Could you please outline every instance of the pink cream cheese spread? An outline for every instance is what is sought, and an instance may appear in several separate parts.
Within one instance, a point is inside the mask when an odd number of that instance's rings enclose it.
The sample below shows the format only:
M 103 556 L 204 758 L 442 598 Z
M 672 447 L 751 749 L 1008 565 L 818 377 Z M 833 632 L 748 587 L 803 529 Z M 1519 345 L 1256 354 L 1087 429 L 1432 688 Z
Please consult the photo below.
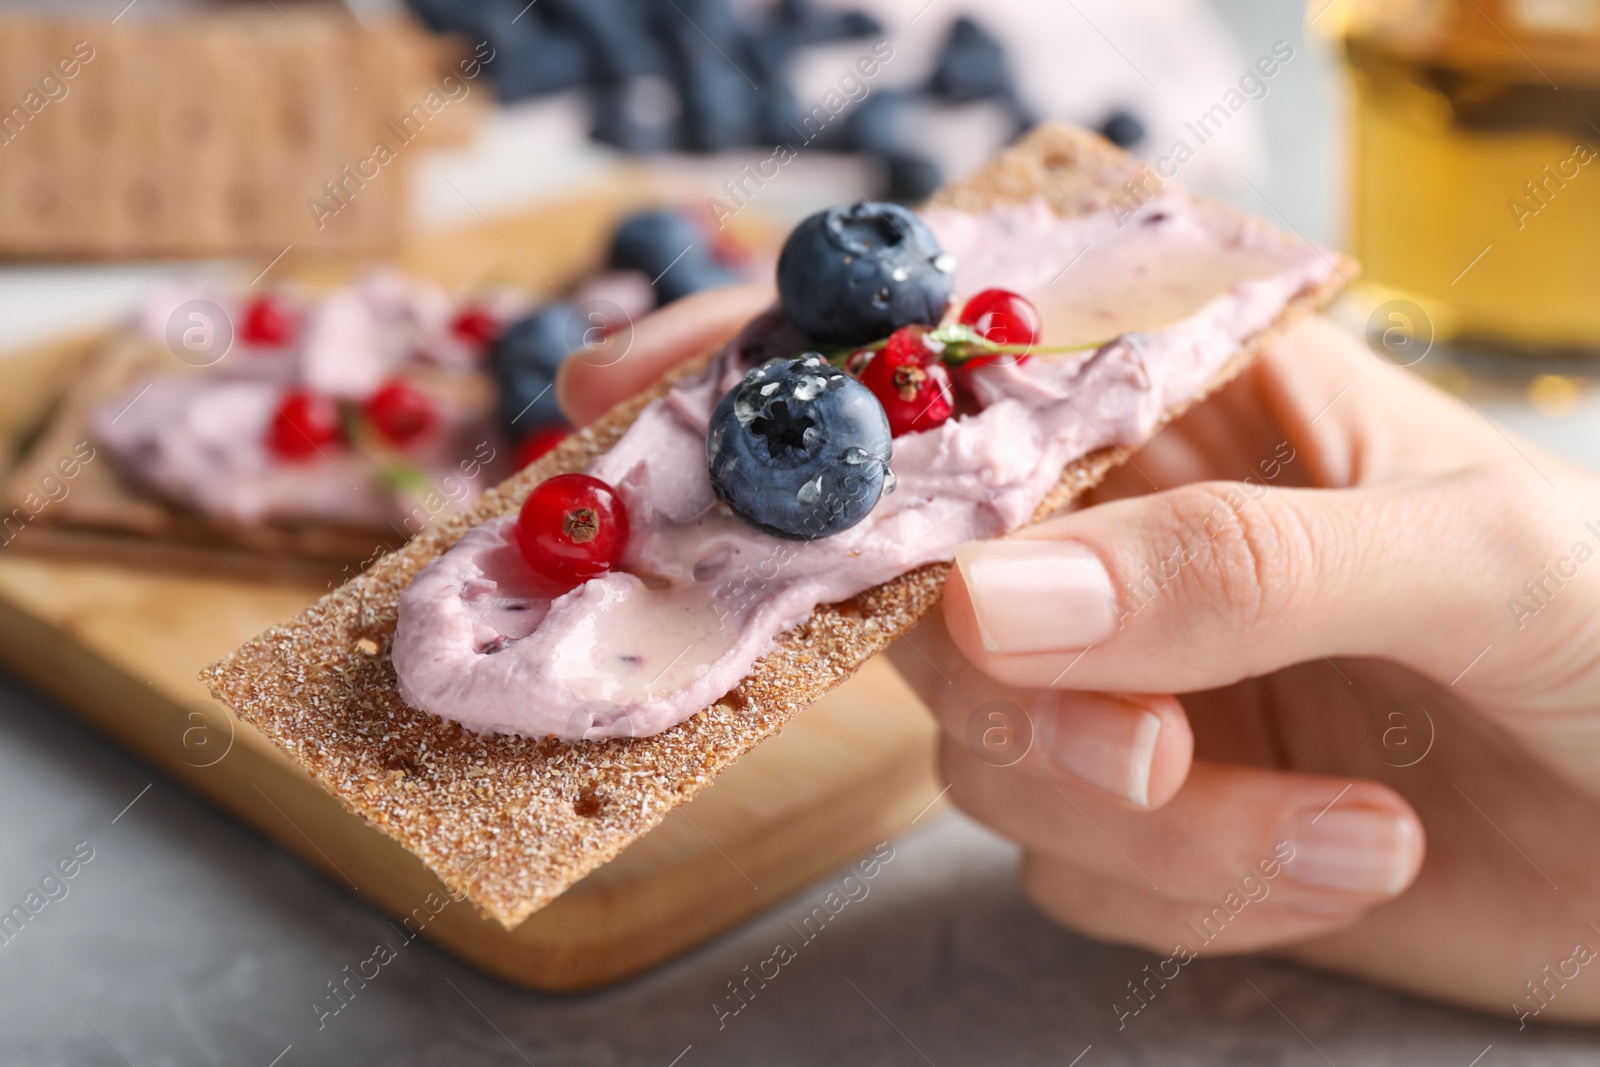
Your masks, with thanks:
M 1115 338 L 1094 350 L 975 370 L 978 411 L 894 440 L 892 465 L 898 483 L 857 526 L 809 543 L 777 539 L 745 524 L 715 500 L 707 468 L 706 435 L 710 412 L 760 356 L 801 354 L 761 340 L 790 332 L 771 314 L 758 321 L 698 374 L 647 407 L 619 441 L 587 469 L 619 492 L 630 516 L 630 538 L 621 568 L 553 598 L 519 555 L 513 514 L 486 521 L 419 573 L 401 597 L 392 653 L 401 695 L 412 706 L 480 731 L 591 740 L 656 734 L 680 723 L 732 690 L 782 634 L 822 604 L 844 600 L 926 563 L 951 560 L 961 542 L 1004 535 L 1026 523 L 1069 463 L 1100 447 L 1143 443 L 1166 410 L 1202 389 L 1247 338 L 1271 324 L 1294 296 L 1321 285 L 1335 269 L 1327 254 L 1261 223 L 1181 193 L 1165 193 L 1121 225 L 1109 212 L 1063 219 L 1041 201 L 977 215 L 934 209 L 923 218 L 956 261 L 957 292 L 1003 287 L 1031 297 L 1043 316 L 1045 346 Z
M 274 456 L 264 441 L 286 390 L 285 383 L 253 378 L 209 381 L 199 375 L 169 375 L 152 379 L 120 394 L 90 417 L 90 436 L 113 454 L 122 469 L 135 481 L 166 498 L 192 507 L 215 519 L 245 525 L 271 520 L 318 522 L 381 529 L 393 522 L 397 529 L 414 518 L 418 503 L 378 478 L 373 460 L 346 447 L 334 447 L 290 464 Z M 505 446 L 480 407 L 440 403 L 438 429 L 406 455 L 406 461 L 438 495 L 455 507 L 465 505 L 505 471 Z
M 317 521 L 336 525 L 412 531 L 423 499 L 432 511 L 434 497 L 451 509 L 464 505 L 506 472 L 506 448 L 491 413 L 490 385 L 474 367 L 479 357 L 448 328 L 459 305 L 436 285 L 380 269 L 330 294 L 307 312 L 304 334 L 291 344 L 267 347 L 238 342 L 214 367 L 142 376 L 105 401 L 89 418 L 90 432 L 130 478 L 158 494 L 220 520 L 248 525 L 268 520 Z M 373 457 L 344 445 L 329 446 L 308 457 L 287 463 L 267 447 L 268 430 L 288 389 L 299 387 L 357 404 L 396 374 L 403 374 L 431 397 L 438 417 L 436 429 L 407 447 L 403 460 L 427 485 L 402 489 L 386 482 Z M 193 285 L 173 285 L 155 294 L 141 311 L 141 327 L 154 342 L 165 344 L 169 318 L 187 304 L 204 300 L 219 308 L 232 302 L 226 295 Z M 502 317 L 510 317 L 522 300 L 512 293 L 495 292 L 486 297 Z

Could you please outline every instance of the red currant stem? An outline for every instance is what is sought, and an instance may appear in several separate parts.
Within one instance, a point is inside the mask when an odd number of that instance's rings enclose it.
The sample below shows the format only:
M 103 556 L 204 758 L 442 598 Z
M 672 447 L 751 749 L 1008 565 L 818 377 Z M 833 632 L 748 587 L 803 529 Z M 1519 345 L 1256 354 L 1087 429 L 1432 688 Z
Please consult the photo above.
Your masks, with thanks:
M 1116 338 L 1110 338 L 1075 344 L 1047 346 L 1002 344 L 990 341 L 966 326 L 958 325 L 931 331 L 928 336 L 942 345 L 941 360 L 949 366 L 958 367 L 976 358 L 989 355 L 1049 356 L 1099 349 Z M 821 349 L 821 354 L 833 365 L 845 368 L 851 355 L 881 352 L 889 344 L 887 338 L 869 344 Z
M 965 342 L 954 342 L 947 345 L 942 356 L 944 362 L 952 366 L 960 366 L 974 359 L 989 355 L 1006 354 L 1024 356 L 1047 356 L 1094 350 L 1104 346 L 1110 339 L 1068 345 L 1042 346 L 991 344 L 976 345 Z

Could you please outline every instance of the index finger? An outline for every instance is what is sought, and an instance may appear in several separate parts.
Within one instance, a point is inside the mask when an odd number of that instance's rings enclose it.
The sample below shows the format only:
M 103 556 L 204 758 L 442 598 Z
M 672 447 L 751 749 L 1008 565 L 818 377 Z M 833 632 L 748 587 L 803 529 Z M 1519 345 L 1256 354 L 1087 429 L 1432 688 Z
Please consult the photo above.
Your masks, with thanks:
M 674 366 L 732 338 L 746 323 L 775 303 L 774 287 L 762 284 L 723 288 L 692 294 L 632 323 L 632 337 L 622 358 L 602 363 L 585 361 L 581 352 L 566 361 L 557 376 L 556 392 L 561 407 L 575 426 L 585 426 L 618 404 L 644 390 Z

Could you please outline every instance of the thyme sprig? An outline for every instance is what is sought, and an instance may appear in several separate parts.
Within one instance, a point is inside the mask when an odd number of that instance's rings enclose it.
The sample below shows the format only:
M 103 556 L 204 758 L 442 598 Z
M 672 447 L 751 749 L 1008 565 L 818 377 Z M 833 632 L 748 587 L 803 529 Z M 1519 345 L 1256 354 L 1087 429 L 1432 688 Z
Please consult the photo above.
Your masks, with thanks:
M 952 367 L 959 367 L 975 359 L 997 355 L 1036 356 L 1052 356 L 1097 349 L 1109 343 L 1110 339 L 1067 345 L 1050 346 L 1005 344 L 990 340 L 971 326 L 963 323 L 953 323 L 931 329 L 925 335 L 926 339 L 940 347 L 942 361 Z M 846 370 L 850 369 L 851 357 L 881 351 L 887 346 L 888 337 L 866 345 L 829 347 L 819 350 L 829 362 Z

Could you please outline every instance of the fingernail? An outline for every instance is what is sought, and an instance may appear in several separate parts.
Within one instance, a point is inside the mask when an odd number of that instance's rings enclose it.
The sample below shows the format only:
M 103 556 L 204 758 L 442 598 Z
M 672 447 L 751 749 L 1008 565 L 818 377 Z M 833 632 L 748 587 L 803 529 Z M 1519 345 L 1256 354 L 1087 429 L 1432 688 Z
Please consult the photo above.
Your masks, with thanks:
M 1068 703 L 1036 718 L 1037 742 L 1046 761 L 1062 772 L 1145 808 L 1150 807 L 1149 786 L 1156 743 L 1162 725 L 1158 717 L 1145 708 L 1101 694 L 1074 694 Z
M 1414 823 L 1401 815 L 1359 808 L 1301 811 L 1293 820 L 1287 838 L 1295 853 L 1283 866 L 1290 877 L 1308 886 L 1345 892 L 1395 894 L 1405 886 L 1412 869 L 1416 829 Z
M 971 598 L 983 643 L 989 652 L 1011 654 L 1081 649 L 1106 639 L 1116 630 L 1115 592 L 1108 572 L 1095 553 L 1080 542 L 1018 539 L 965 543 L 957 549 L 956 559 Z

